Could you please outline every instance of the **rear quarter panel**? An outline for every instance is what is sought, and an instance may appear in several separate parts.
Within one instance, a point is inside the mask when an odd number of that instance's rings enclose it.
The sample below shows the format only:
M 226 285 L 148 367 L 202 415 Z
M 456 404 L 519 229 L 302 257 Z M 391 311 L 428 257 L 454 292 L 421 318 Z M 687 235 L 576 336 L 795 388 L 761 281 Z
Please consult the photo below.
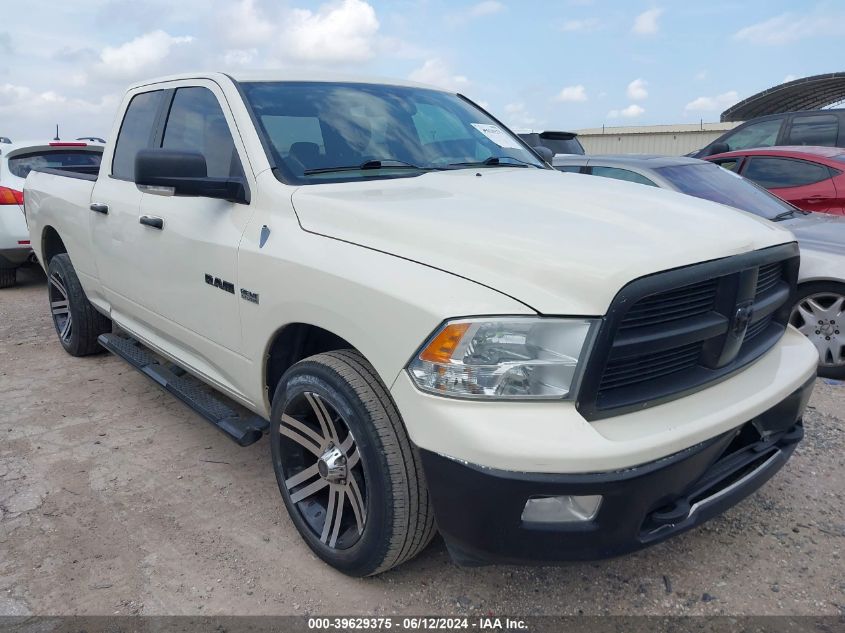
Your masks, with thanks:
M 58 234 L 62 240 L 83 286 L 87 294 L 92 284 L 98 277 L 90 238 L 89 221 L 90 212 L 88 208 L 95 182 L 93 181 L 34 171 L 29 174 L 25 183 L 25 207 L 32 246 L 45 269 L 46 263 L 43 254 L 43 240 L 46 228 L 52 227 Z

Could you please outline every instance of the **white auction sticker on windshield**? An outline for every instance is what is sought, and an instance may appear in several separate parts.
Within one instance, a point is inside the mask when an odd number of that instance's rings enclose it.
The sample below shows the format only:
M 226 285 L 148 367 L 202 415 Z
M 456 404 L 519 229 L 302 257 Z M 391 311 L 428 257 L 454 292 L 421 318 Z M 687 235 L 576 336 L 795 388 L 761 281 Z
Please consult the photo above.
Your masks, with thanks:
M 501 147 L 510 148 L 522 149 L 522 146 L 512 137 L 506 133 L 497 125 L 491 124 L 472 123 L 471 125 L 489 139 Z

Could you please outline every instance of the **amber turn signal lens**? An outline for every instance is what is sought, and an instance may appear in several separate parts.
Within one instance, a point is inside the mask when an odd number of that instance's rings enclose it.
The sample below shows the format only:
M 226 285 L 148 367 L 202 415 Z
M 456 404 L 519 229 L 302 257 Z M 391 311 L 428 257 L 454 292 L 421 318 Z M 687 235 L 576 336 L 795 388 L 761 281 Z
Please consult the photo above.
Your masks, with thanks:
M 470 323 L 456 323 L 448 325 L 442 329 L 426 348 L 422 351 L 419 357 L 421 360 L 436 363 L 448 363 L 452 357 L 456 349 L 464 335 L 470 326 Z

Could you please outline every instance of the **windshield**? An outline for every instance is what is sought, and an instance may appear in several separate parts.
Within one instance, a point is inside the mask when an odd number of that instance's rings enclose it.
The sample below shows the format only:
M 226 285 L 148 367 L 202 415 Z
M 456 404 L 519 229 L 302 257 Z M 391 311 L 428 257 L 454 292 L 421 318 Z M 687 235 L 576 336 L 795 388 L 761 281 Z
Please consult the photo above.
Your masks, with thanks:
M 241 84 L 247 103 L 253 112 L 270 158 L 286 181 L 298 184 L 414 176 L 430 170 L 505 166 L 543 168 L 544 164 L 514 135 L 470 103 L 456 95 L 428 89 L 374 84 L 310 82 L 249 82 Z
M 699 163 L 658 168 L 655 171 L 672 183 L 680 192 L 728 205 L 772 220 L 784 214 L 795 210 L 795 208 L 774 195 L 732 172 L 713 164 Z

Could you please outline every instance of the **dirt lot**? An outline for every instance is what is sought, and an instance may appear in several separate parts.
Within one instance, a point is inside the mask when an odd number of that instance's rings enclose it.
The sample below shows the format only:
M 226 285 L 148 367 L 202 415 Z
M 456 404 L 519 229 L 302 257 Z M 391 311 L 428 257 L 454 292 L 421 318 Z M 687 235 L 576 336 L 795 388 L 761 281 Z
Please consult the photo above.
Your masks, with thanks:
M 241 449 L 121 361 L 106 355 L 82 359 L 70 358 L 58 345 L 47 314 L 43 274 L 30 269 L 17 289 L 0 291 L 0 615 L 49 614 L 487 614 L 845 614 L 845 491 L 845 433 L 845 385 L 818 383 L 806 420 L 807 436 L 790 463 L 756 495 L 706 526 L 640 553 L 612 561 L 547 568 L 497 567 L 465 569 L 454 567 L 438 539 L 415 561 L 376 578 L 355 581 L 320 563 L 299 539 L 280 502 L 265 441 Z

